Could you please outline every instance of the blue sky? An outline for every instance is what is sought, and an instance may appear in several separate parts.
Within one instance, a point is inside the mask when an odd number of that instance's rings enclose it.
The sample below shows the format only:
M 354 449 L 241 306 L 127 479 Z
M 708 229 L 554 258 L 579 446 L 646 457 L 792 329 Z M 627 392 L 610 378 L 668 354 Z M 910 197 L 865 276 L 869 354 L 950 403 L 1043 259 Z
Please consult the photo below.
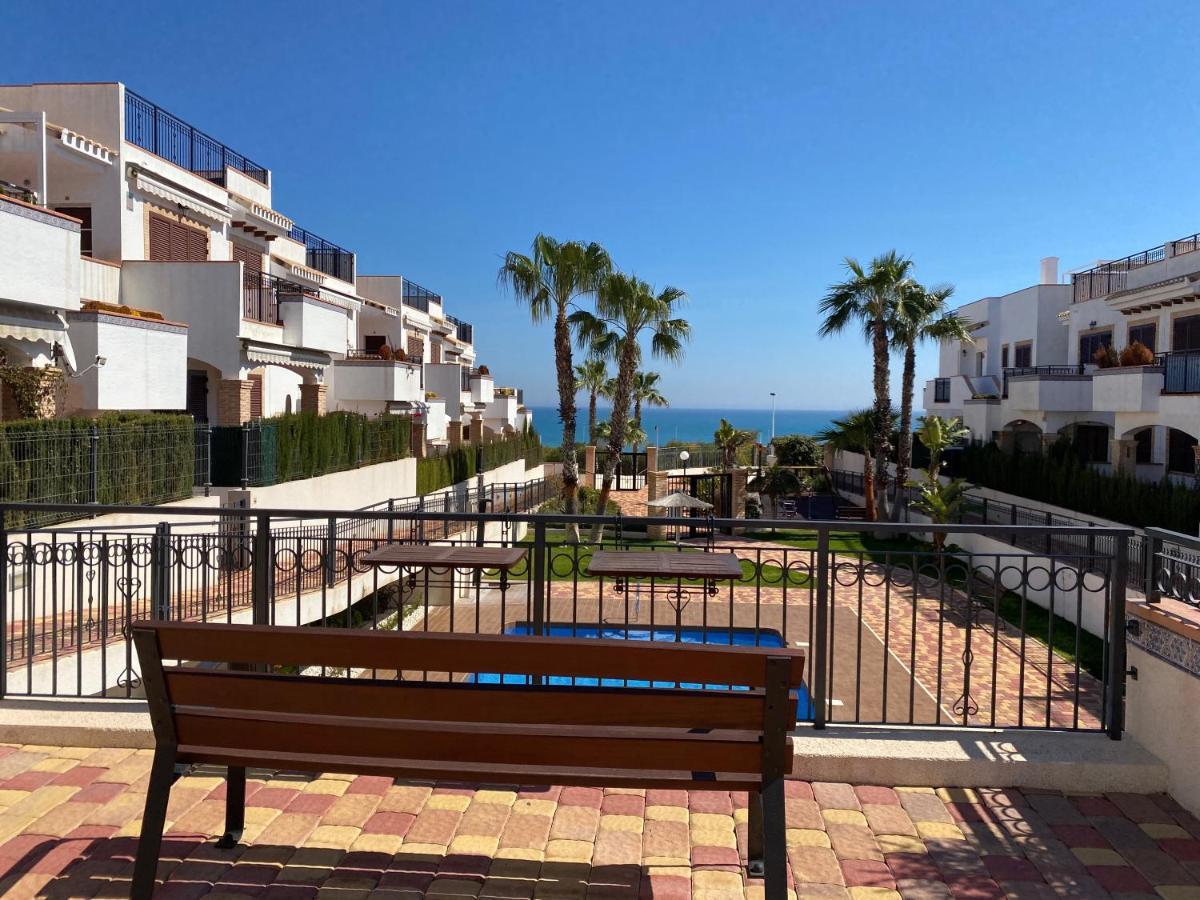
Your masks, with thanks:
M 914 256 L 921 279 L 956 284 L 961 302 L 1033 284 L 1040 256 L 1059 255 L 1066 270 L 1200 231 L 1195 39 L 1200 12 L 1189 4 L 1048 3 L 521 3 L 207 3 L 184 14 L 165 4 L 80 5 L 20 2 L 20 32 L 39 38 L 6 43 L 0 81 L 121 81 L 274 171 L 276 207 L 310 230 L 358 252 L 360 272 L 402 273 L 448 297 L 448 311 L 475 323 L 480 355 L 502 383 L 523 384 L 535 404 L 553 398 L 551 339 L 495 287 L 496 269 L 506 249 L 526 249 L 535 232 L 603 242 L 620 266 L 656 283 L 687 289 L 695 337 L 684 365 L 663 367 L 667 394 L 675 406 L 766 406 L 772 389 L 787 408 L 848 408 L 869 399 L 869 354 L 856 335 L 818 341 L 816 305 L 846 255 L 867 257 L 892 247 Z M 921 378 L 933 375 L 935 353 L 923 353 Z

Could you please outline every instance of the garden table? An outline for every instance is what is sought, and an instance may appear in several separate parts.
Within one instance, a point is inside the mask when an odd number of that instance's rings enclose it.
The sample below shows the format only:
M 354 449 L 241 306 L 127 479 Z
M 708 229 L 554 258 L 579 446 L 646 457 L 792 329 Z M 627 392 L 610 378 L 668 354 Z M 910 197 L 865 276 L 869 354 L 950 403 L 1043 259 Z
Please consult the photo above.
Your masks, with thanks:
M 741 562 L 733 552 L 623 551 L 596 551 L 588 565 L 588 575 L 614 577 L 614 593 L 621 594 L 626 592 L 629 578 L 651 578 L 651 604 L 655 579 L 674 581 L 676 585 L 666 591 L 667 602 L 675 611 L 676 627 L 681 627 L 683 611 L 690 601 L 692 590 L 682 584 L 686 580 L 702 580 L 704 584 L 700 594 L 717 595 L 717 581 L 735 581 L 743 577 Z

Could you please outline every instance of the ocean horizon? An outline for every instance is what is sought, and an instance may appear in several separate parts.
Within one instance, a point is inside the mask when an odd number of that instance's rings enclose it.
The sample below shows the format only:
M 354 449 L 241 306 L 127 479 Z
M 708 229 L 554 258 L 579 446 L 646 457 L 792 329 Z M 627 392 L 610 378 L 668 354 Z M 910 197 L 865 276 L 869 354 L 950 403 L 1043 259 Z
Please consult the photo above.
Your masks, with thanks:
M 669 407 L 643 409 L 643 426 L 652 445 L 656 442 L 662 446 L 673 441 L 710 443 L 722 417 L 738 428 L 758 432 L 760 442 L 767 443 L 771 432 L 771 409 L 717 408 L 692 409 Z M 833 420 L 846 414 L 847 410 L 792 410 L 776 409 L 775 414 L 775 435 L 796 434 L 813 435 L 829 427 Z M 534 426 L 545 446 L 561 445 L 561 427 L 556 406 L 531 406 L 534 416 Z M 578 408 L 576 433 L 578 443 L 587 443 L 587 400 Z M 608 418 L 611 409 L 602 406 L 598 411 L 598 419 L 602 421 Z

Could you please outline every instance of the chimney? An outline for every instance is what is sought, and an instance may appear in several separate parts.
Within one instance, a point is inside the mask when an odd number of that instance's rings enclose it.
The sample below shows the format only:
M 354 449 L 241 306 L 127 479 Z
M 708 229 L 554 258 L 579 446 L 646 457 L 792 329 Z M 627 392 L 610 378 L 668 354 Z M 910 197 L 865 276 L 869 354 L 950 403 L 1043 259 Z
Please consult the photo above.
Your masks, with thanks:
M 1040 273 L 1039 284 L 1045 285 L 1058 283 L 1058 270 L 1059 258 L 1052 256 L 1044 258 L 1040 261 Z

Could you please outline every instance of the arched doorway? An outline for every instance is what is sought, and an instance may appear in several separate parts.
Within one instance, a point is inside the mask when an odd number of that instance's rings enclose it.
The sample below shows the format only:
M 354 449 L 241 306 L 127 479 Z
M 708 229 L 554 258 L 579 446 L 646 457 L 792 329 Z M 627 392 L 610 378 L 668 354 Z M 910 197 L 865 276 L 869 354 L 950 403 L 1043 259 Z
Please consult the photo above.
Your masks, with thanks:
M 1194 449 L 1198 442 L 1196 438 L 1184 431 L 1169 427 L 1167 442 L 1167 472 L 1187 474 L 1196 474 L 1196 459 Z

